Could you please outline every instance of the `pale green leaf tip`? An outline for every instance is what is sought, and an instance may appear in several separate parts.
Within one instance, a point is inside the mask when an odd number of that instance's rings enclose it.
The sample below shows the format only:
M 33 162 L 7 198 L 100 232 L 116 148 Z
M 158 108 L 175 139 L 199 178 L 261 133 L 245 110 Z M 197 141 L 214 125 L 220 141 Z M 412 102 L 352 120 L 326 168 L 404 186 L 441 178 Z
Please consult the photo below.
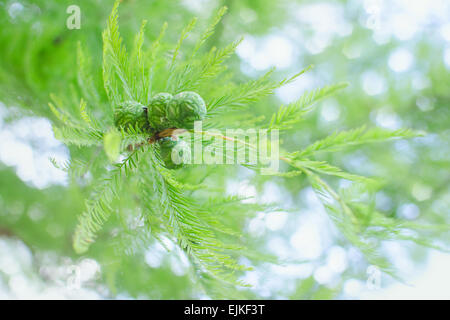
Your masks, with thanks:
M 111 162 L 115 162 L 119 156 L 120 152 L 121 137 L 120 133 L 116 130 L 112 129 L 104 135 L 104 149 L 106 154 Z

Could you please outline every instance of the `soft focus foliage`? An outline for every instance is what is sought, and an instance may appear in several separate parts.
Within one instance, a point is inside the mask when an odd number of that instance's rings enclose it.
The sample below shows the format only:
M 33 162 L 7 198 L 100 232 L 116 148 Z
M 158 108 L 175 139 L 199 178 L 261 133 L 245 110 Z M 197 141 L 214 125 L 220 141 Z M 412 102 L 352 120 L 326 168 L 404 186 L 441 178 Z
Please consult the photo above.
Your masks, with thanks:
M 388 281 L 405 281 L 421 265 L 430 247 L 447 252 L 449 239 L 450 172 L 449 163 L 450 4 L 432 0 L 428 5 L 398 0 L 391 6 L 385 1 L 117 1 L 77 1 L 82 13 L 81 30 L 66 29 L 67 9 L 74 1 L 6 1 L 0 2 L 0 291 L 12 296 L 30 296 L 44 288 L 48 296 L 160 298 L 262 298 L 321 299 L 355 297 L 367 279 L 368 266 L 376 266 Z M 209 150 L 217 150 L 227 137 L 215 135 L 213 129 L 240 128 L 264 128 L 281 131 L 280 171 L 261 176 L 259 166 L 202 165 L 188 166 L 175 171 L 165 167 L 158 143 L 148 143 L 154 133 L 141 125 L 125 129 L 114 127 L 114 111 L 125 103 L 148 106 L 153 95 L 162 92 L 176 93 L 195 90 L 207 101 L 207 116 L 203 133 Z

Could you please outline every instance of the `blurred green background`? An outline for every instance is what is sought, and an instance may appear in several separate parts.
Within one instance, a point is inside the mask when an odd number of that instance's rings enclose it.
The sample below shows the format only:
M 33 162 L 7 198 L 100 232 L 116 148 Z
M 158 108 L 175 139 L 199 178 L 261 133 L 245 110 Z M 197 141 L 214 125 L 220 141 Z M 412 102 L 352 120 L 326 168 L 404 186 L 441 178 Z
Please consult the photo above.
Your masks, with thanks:
M 337 130 L 351 129 L 365 124 L 392 129 L 407 127 L 428 132 L 425 137 L 369 146 L 328 155 L 326 160 L 354 173 L 384 178 L 385 186 L 376 196 L 376 208 L 388 215 L 421 222 L 426 221 L 441 225 L 450 225 L 450 3 L 444 0 L 298 1 L 241 0 L 217 1 L 195 0 L 171 1 L 150 1 L 124 0 L 120 8 L 120 28 L 126 42 L 131 42 L 143 19 L 148 19 L 147 40 L 154 40 L 164 22 L 168 21 L 167 39 L 176 41 L 182 28 L 195 15 L 203 26 L 217 9 L 226 4 L 229 10 L 208 45 L 220 47 L 245 36 L 229 64 L 237 81 L 256 77 L 276 66 L 276 77 L 288 76 L 313 63 L 315 68 L 294 82 L 278 90 L 275 97 L 255 110 L 255 115 L 273 112 L 278 105 L 298 98 L 305 90 L 340 81 L 349 81 L 350 87 L 323 101 L 299 128 L 284 138 L 286 146 L 300 147 Z M 119 255 L 95 250 L 82 258 L 74 254 L 71 244 L 72 234 L 89 192 L 83 188 L 84 181 L 75 181 L 51 164 L 49 157 L 65 162 L 78 150 L 67 148 L 54 138 L 48 105 L 50 93 L 69 92 L 76 73 L 76 42 L 81 41 L 88 50 L 95 66 L 101 64 L 101 34 L 114 1 L 10 1 L 0 0 L 0 298 L 142 298 L 159 299 L 208 298 L 191 277 L 188 261 L 174 248 L 169 252 L 157 242 L 142 252 Z M 217 182 L 224 183 L 231 194 L 255 196 L 256 201 L 279 201 L 292 210 L 257 215 L 246 221 L 243 234 L 269 253 L 303 262 L 279 265 L 263 264 L 244 275 L 255 297 L 276 299 L 391 298 L 450 298 L 450 258 L 448 254 L 397 241 L 386 241 L 382 252 L 395 266 L 407 284 L 396 281 L 370 267 L 356 249 L 350 246 L 329 219 L 313 191 L 302 179 L 289 180 L 256 178 L 246 170 L 237 170 L 230 174 L 221 168 L 217 173 Z M 77 4 L 81 10 L 81 30 L 69 30 L 66 26 L 67 6 Z M 112 279 L 106 271 L 120 266 L 120 276 Z M 435 240 L 448 244 L 448 231 Z M 381 281 L 374 287 L 370 285 L 375 275 Z

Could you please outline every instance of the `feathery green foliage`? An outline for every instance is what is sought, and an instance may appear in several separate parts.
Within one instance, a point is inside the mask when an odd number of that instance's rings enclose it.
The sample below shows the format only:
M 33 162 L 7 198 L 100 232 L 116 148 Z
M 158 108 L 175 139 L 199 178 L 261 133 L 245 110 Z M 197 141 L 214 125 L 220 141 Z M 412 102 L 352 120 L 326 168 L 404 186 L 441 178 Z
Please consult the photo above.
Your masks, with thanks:
M 271 130 L 274 129 L 284 130 L 292 128 L 292 124 L 293 125 L 303 120 L 304 115 L 310 111 L 312 106 L 317 102 L 326 97 L 341 89 L 345 88 L 347 86 L 346 82 L 334 85 L 328 86 L 308 92 L 306 92 L 296 101 L 285 106 L 281 106 L 276 114 L 273 115 L 270 122 L 269 127 Z M 303 73 L 311 68 L 308 68 L 301 72 Z
M 367 130 L 365 126 L 348 131 L 337 132 L 323 139 L 318 141 L 301 151 L 298 156 L 301 157 L 308 156 L 320 152 L 335 152 L 348 147 L 394 139 L 409 138 L 415 137 L 423 135 L 423 133 L 414 131 L 409 129 L 401 129 L 392 131 L 380 128 L 372 128 Z
M 144 44 L 146 22 L 142 23 L 129 55 L 119 32 L 118 13 L 119 1 L 116 1 L 103 34 L 103 89 L 95 87 L 90 63 L 79 44 L 78 49 L 78 72 L 77 81 L 81 95 L 77 116 L 56 97 L 49 106 L 62 125 L 54 125 L 55 134 L 63 143 L 86 147 L 103 145 L 109 160 L 103 162 L 107 168 L 104 179 L 96 184 L 75 232 L 73 245 L 76 252 L 83 253 L 93 244 L 113 214 L 122 215 L 116 207 L 124 199 L 129 199 L 138 208 L 145 227 L 136 230 L 136 237 L 145 242 L 167 238 L 176 243 L 188 257 L 200 281 L 206 288 L 209 281 L 218 281 L 224 285 L 242 285 L 239 278 L 247 268 L 239 263 L 239 258 L 245 254 L 245 246 L 240 236 L 241 225 L 229 225 L 221 219 L 218 208 L 204 197 L 213 194 L 215 202 L 224 204 L 230 201 L 219 186 L 216 193 L 210 186 L 183 183 L 173 171 L 165 167 L 161 157 L 159 145 L 151 134 L 139 125 L 125 130 L 111 129 L 114 110 L 127 101 L 149 107 L 150 98 L 156 93 L 164 91 L 175 94 L 188 90 L 196 90 L 207 102 L 208 116 L 213 120 L 221 114 L 240 110 L 272 94 L 274 90 L 295 80 L 310 68 L 305 69 L 291 77 L 278 81 L 270 80 L 273 69 L 257 79 L 241 84 L 227 82 L 224 91 L 210 90 L 211 81 L 226 71 L 225 62 L 232 54 L 241 40 L 232 43 L 222 49 L 212 48 L 206 53 L 200 52 L 225 12 L 225 8 L 218 11 L 211 24 L 201 36 L 190 54 L 183 51 L 183 43 L 196 24 L 195 18 L 182 30 L 178 42 L 173 46 L 162 43 L 167 24 L 163 25 L 161 33 L 147 50 Z M 333 134 L 298 151 L 281 154 L 280 159 L 290 167 L 286 172 L 266 172 L 266 174 L 288 179 L 307 179 L 322 201 L 330 217 L 350 243 L 359 248 L 371 263 L 391 274 L 395 273 L 386 260 L 379 256 L 377 248 L 381 239 L 407 239 L 427 245 L 423 239 L 402 236 L 401 230 L 414 230 L 413 226 L 403 224 L 371 209 L 371 203 L 357 201 L 361 195 L 334 189 L 322 176 L 352 181 L 355 190 L 362 190 L 372 196 L 381 185 L 376 180 L 347 172 L 325 161 L 313 158 L 318 152 L 336 152 L 348 147 L 400 138 L 416 137 L 419 133 L 409 130 L 390 131 L 378 128 L 368 129 L 363 128 Z M 278 109 L 266 126 L 270 131 L 291 129 L 302 120 L 316 102 L 346 87 L 346 84 L 337 84 L 304 93 L 300 99 Z M 210 151 L 218 148 L 230 137 L 214 134 L 212 130 L 203 132 L 204 135 L 215 136 L 214 141 L 202 142 Z M 232 199 L 234 211 L 243 214 L 241 219 L 257 210 L 265 211 L 264 207 L 251 209 L 239 199 Z M 243 147 L 258 148 L 247 141 L 235 140 L 236 152 Z M 242 165 L 259 171 L 260 167 L 247 163 Z M 382 233 L 374 234 L 373 230 L 382 228 Z M 378 243 L 372 243 L 373 237 L 378 237 Z M 188 172 L 196 168 L 184 168 Z

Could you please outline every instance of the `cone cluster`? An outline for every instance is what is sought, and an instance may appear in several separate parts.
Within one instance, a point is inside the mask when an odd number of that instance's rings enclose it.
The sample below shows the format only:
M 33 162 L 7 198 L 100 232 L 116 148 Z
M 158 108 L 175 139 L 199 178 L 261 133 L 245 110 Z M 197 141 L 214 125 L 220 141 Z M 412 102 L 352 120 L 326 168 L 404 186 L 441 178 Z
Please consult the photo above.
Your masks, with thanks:
M 132 128 L 137 128 L 143 130 L 149 130 L 150 132 L 157 133 L 170 128 L 189 129 L 193 129 L 195 121 L 200 121 L 204 119 L 207 113 L 206 105 L 202 97 L 195 92 L 187 91 L 178 94 L 174 96 L 169 93 L 162 92 L 157 94 L 151 98 L 149 105 L 145 106 L 135 101 L 127 101 L 120 105 L 116 110 L 114 116 L 114 121 L 116 126 L 128 131 Z M 182 166 L 184 157 L 190 152 L 187 143 L 174 137 L 166 137 L 159 140 L 160 149 L 162 158 L 168 168 L 175 169 Z

